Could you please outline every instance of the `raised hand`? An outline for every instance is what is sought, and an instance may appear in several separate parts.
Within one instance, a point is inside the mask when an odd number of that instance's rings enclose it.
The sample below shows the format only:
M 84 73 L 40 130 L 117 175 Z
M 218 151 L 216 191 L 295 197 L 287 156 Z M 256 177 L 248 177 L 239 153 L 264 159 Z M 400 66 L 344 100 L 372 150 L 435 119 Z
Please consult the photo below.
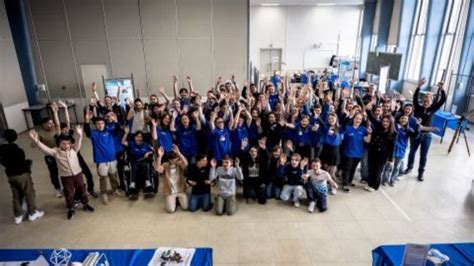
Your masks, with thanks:
M 190 76 L 186 76 L 186 78 L 187 82 L 191 82 L 192 80 Z
M 58 105 L 63 108 L 67 108 L 67 104 L 63 101 L 62 102 L 61 100 L 57 102 Z
M 247 138 L 243 138 L 245 139 L 242 139 L 241 144 L 241 149 L 245 149 L 247 147 L 248 143 L 248 139 Z
M 239 158 L 235 158 L 234 163 L 235 167 L 239 167 L 240 165 L 240 159 Z
M 77 135 L 82 137 L 83 133 L 83 129 L 81 125 L 79 124 L 75 126 L 75 131 Z
M 127 126 L 126 126 L 123 128 L 124 134 L 128 135 L 130 132 L 130 128 Z
M 152 126 L 156 128 L 158 124 L 158 121 L 156 119 L 152 119 L 151 122 Z
M 287 157 L 286 154 L 282 153 L 280 156 L 279 160 L 280 164 L 281 165 L 285 165 L 287 161 Z
M 164 149 L 162 148 L 164 147 L 159 147 L 157 151 L 159 157 L 163 157 L 163 156 L 165 153 Z
M 178 146 L 174 144 L 173 143 L 172 150 L 173 152 L 177 154 L 180 154 L 180 151 Z
M 214 159 L 213 158 L 210 162 L 211 167 L 214 168 L 217 166 L 217 161 Z
M 93 112 L 89 111 L 87 113 L 86 111 L 85 118 L 86 122 L 89 122 L 93 117 Z
M 262 137 L 262 138 L 258 140 L 259 147 L 262 149 L 266 149 L 266 139 L 267 141 L 266 137 Z
M 424 78 L 421 78 L 418 82 L 418 87 L 422 87 L 426 82 L 426 78 L 422 77 Z
M 37 131 L 33 129 L 29 131 L 29 135 L 31 139 L 35 142 L 38 142 L 39 141 L 39 137 L 37 132 L 35 132 Z
M 96 82 L 94 82 L 96 81 L 92 82 L 91 87 L 92 91 L 95 92 L 97 88 Z
M 308 162 L 308 158 L 306 157 L 302 159 L 300 163 L 300 167 L 303 168 L 307 166 Z
M 163 87 L 159 87 L 159 91 L 162 95 L 163 94 L 165 93 L 165 88 Z
M 173 84 L 177 83 L 177 79 L 176 75 L 173 75 L 172 78 Z
M 59 111 L 59 107 L 57 103 L 56 102 L 52 102 L 50 106 L 50 107 L 54 113 L 57 113 Z
M 439 81 L 438 84 L 437 83 L 439 89 L 444 90 L 444 82 L 443 81 Z

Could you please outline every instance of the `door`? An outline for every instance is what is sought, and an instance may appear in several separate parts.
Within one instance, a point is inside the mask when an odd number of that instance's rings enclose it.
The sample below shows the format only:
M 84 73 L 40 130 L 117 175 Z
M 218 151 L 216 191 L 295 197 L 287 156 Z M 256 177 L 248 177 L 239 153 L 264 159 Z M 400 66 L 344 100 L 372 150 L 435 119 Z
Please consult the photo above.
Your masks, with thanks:
M 280 71 L 281 69 L 281 53 L 282 53 L 281 49 L 260 49 L 260 71 L 267 76 L 273 73 L 273 71 Z
M 81 65 L 82 80 L 85 90 L 85 96 L 87 100 L 91 98 L 93 94 L 91 90 L 91 86 L 92 82 L 95 82 L 97 86 L 97 92 L 102 100 L 105 94 L 105 91 L 103 87 L 102 77 L 103 75 L 105 79 L 108 78 L 107 69 L 105 65 Z

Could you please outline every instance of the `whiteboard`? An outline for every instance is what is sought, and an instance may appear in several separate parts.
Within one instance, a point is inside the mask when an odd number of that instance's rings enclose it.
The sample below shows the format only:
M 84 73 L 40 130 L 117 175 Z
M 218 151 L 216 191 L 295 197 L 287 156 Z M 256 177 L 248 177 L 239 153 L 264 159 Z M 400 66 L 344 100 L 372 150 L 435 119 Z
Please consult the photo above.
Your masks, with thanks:
M 329 63 L 332 56 L 336 54 L 334 50 L 326 49 L 309 49 L 304 52 L 303 67 L 304 69 L 317 68 L 325 68 L 329 67 Z

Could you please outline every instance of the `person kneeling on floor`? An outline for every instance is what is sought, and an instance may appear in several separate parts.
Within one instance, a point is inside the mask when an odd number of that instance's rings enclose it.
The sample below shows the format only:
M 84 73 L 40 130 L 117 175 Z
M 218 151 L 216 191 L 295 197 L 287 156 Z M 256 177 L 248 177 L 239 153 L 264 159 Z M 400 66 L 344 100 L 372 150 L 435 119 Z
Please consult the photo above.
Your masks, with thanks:
M 188 206 L 188 201 L 186 193 L 186 182 L 184 174 L 186 168 L 188 164 L 187 160 L 176 145 L 173 144 L 172 151 L 168 156 L 169 160 L 162 164 L 162 159 L 166 151 L 161 146 L 158 150 L 158 155 L 155 164 L 155 169 L 159 174 L 163 174 L 163 193 L 165 196 L 165 205 L 167 213 L 175 213 L 177 206 L 177 199 L 182 210 L 187 210 Z
M 324 212 L 328 209 L 327 204 L 327 197 L 328 187 L 327 182 L 329 182 L 333 189 L 337 189 L 338 186 L 331 176 L 327 171 L 321 169 L 321 162 L 319 158 L 314 158 L 311 163 L 311 169 L 307 171 L 307 173 L 303 175 L 303 179 L 306 184 L 306 189 L 309 203 L 308 212 L 313 213 L 316 206 L 320 212 Z
M 30 130 L 29 135 L 39 149 L 48 155 L 53 156 L 56 160 L 62 184 L 64 189 L 64 193 L 68 210 L 67 218 L 71 219 L 75 213 L 74 204 L 74 197 L 75 193 L 81 196 L 81 203 L 82 201 L 84 211 L 91 212 L 95 210 L 88 203 L 88 199 L 83 179 L 82 170 L 79 163 L 77 152 L 79 152 L 81 145 L 83 133 L 82 127 L 79 124 L 76 128 L 77 139 L 73 145 L 69 136 L 60 135 L 56 140 L 57 147 L 53 149 L 46 146 L 39 140 L 38 133 L 34 130 Z
M 228 215 L 232 215 L 236 212 L 237 208 L 236 193 L 236 179 L 242 181 L 243 179 L 242 169 L 240 167 L 240 162 L 238 158 L 235 159 L 235 167 L 232 167 L 232 160 L 230 156 L 226 155 L 222 159 L 222 166 L 216 169 L 217 165 L 217 161 L 214 159 L 211 160 L 211 169 L 209 175 L 209 179 L 213 181 L 217 179 L 218 190 L 218 194 L 216 198 L 215 207 L 215 211 L 217 215 L 222 215 L 225 211 Z
M 208 163 L 207 154 L 198 154 L 196 157 L 196 163 L 191 165 L 188 169 L 187 174 L 187 181 L 188 185 L 192 187 L 189 203 L 189 211 L 193 212 L 200 208 L 204 211 L 209 211 L 211 207 L 210 196 L 210 189 L 209 170 Z

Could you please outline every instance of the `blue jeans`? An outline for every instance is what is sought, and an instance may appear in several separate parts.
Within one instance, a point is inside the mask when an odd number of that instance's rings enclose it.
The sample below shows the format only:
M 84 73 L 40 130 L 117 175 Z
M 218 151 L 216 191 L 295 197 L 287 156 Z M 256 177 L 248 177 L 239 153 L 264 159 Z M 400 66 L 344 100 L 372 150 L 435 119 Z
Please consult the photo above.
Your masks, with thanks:
M 302 185 L 284 185 L 283 189 L 280 196 L 281 200 L 286 202 L 291 200 L 291 201 L 295 202 L 299 201 L 299 200 L 303 194 L 304 190 Z
M 309 202 L 316 202 L 316 205 L 319 211 L 322 212 L 326 211 L 328 209 L 327 202 L 327 191 L 328 191 L 327 187 L 317 187 L 310 182 L 312 181 L 309 181 L 306 187 L 308 199 Z
M 383 174 L 383 182 L 385 182 L 392 183 L 396 181 L 396 179 L 399 175 L 399 171 L 403 161 L 403 158 L 394 158 L 393 166 L 387 163 L 385 166 Z
M 209 211 L 211 207 L 210 199 L 210 195 L 208 194 L 191 194 L 189 202 L 189 208 L 188 206 L 189 211 L 193 212 L 197 210 L 200 206 L 201 207 L 203 211 Z
M 266 187 L 267 199 L 275 198 L 276 199 L 280 199 L 281 190 L 282 189 L 274 184 L 276 183 L 270 182 Z
M 431 133 L 422 133 L 419 138 L 417 138 L 411 139 L 411 144 L 408 161 L 407 169 L 413 169 L 415 157 L 416 151 L 417 153 L 418 148 L 420 148 L 420 160 L 419 164 L 418 173 L 420 176 L 423 175 L 427 161 L 427 156 L 431 145 L 432 137 Z

